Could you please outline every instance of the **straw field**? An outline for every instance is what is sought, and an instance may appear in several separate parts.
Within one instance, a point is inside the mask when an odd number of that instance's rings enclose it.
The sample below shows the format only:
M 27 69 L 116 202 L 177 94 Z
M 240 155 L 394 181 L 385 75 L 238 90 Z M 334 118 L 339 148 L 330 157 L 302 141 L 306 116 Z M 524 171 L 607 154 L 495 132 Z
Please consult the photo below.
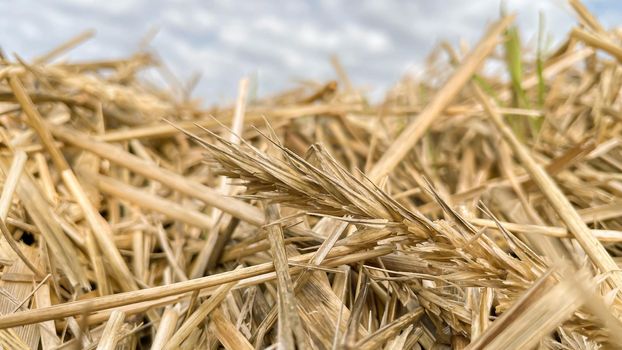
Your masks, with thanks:
M 335 81 L 301 83 L 297 88 L 257 99 L 248 78 L 240 81 L 236 103 L 208 108 L 189 97 L 193 88 L 170 79 L 167 87 L 151 83 L 141 73 L 148 69 L 170 77 L 157 55 L 143 48 L 125 59 L 93 61 L 58 59 L 93 34 L 85 33 L 30 61 L 3 53 L 0 62 L 0 345 L 3 349 L 529 349 L 577 349 L 622 348 L 622 105 L 622 33 L 605 29 L 578 0 L 570 0 L 578 24 L 557 47 L 545 50 L 542 39 L 533 48 L 521 41 L 511 13 L 482 30 L 481 39 L 470 47 L 441 44 L 430 55 L 423 75 L 401 79 L 380 102 L 371 102 L 351 81 L 338 59 L 334 57 Z

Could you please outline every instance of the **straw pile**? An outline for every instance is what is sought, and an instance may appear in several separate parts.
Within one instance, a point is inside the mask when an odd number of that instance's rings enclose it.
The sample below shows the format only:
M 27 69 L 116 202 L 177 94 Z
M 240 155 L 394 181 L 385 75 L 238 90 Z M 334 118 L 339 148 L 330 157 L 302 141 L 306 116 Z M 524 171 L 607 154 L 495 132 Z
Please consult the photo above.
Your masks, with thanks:
M 247 80 L 241 80 L 237 102 L 233 107 L 202 109 L 179 84 L 165 90 L 140 79 L 140 72 L 150 67 L 163 68 L 154 55 L 142 51 L 124 60 L 58 62 L 54 59 L 91 35 L 87 33 L 30 62 L 4 55 L 0 62 L 0 168 L 3 180 L 0 198 L 0 345 L 7 349 L 213 349 L 292 348 L 307 349 L 463 349 L 592 349 L 622 346 L 621 300 L 622 226 L 622 102 L 618 99 L 622 85 L 622 38 L 619 32 L 609 32 L 577 1 L 570 1 L 580 20 L 565 42 L 555 51 L 523 50 L 511 15 L 493 24 L 474 47 L 457 50 L 443 43 L 430 57 L 428 71 L 418 79 L 405 78 L 378 104 L 371 104 L 352 86 L 336 58 L 333 62 L 339 80 L 321 84 L 311 83 L 269 98 L 254 99 Z M 506 68 L 504 74 L 482 65 Z

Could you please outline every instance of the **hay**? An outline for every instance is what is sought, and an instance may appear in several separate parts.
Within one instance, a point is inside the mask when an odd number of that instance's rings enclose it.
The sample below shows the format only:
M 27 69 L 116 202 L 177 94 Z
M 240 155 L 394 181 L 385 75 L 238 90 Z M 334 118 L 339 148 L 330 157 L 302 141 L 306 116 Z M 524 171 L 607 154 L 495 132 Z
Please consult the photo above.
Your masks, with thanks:
M 511 15 L 492 24 L 472 50 L 455 50 L 444 42 L 431 54 L 427 71 L 420 78 L 404 77 L 380 103 L 371 104 L 352 84 L 337 58 L 332 59 L 339 80 L 322 83 L 305 82 L 298 88 L 263 99 L 253 99 L 249 81 L 243 78 L 234 106 L 205 108 L 176 82 L 166 89 L 149 83 L 140 72 L 149 70 L 169 76 L 155 55 L 141 51 L 126 59 L 82 62 L 53 61 L 94 34 L 89 31 L 28 62 L 3 56 L 0 65 L 0 167 L 4 181 L 0 198 L 0 345 L 5 348 L 173 349 L 208 348 L 436 349 L 444 347 L 459 349 L 589 349 L 622 347 L 621 297 L 622 229 L 622 104 L 618 99 L 622 82 L 620 33 L 606 31 L 578 0 L 571 1 L 580 23 L 555 52 L 523 48 Z

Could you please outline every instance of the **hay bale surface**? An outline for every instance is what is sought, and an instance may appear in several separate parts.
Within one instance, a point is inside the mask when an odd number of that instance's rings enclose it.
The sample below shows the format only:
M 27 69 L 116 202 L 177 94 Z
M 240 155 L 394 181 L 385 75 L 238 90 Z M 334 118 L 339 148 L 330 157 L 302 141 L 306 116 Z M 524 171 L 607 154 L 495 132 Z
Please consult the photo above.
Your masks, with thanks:
M 426 72 L 417 78 L 405 77 L 378 103 L 372 103 L 352 85 L 336 57 L 333 61 L 339 81 L 302 83 L 298 88 L 265 98 L 255 99 L 248 80 L 241 80 L 235 105 L 205 108 L 191 97 L 191 89 L 174 82 L 166 88 L 149 83 L 140 72 L 165 72 L 155 55 L 143 50 L 125 59 L 81 62 L 55 59 L 93 34 L 88 32 L 31 61 L 0 56 L 0 232 L 0 346 L 9 349 L 251 349 L 255 348 L 312 349 L 590 349 L 622 347 L 621 291 L 622 193 L 622 65 L 622 38 L 617 31 L 606 31 L 579 1 L 571 0 L 579 23 L 557 50 L 523 48 L 511 15 L 492 24 L 472 48 L 459 51 L 444 43 L 431 54 Z M 507 67 L 502 74 L 486 67 Z

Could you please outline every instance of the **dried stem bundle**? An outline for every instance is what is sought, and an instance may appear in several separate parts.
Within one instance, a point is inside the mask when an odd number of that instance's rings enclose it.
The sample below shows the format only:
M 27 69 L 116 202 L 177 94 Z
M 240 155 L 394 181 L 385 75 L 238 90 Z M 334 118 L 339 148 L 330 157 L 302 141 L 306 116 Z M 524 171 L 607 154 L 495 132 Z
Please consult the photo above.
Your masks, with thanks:
M 237 100 L 231 106 L 204 108 L 175 82 L 169 89 L 147 82 L 138 72 L 148 68 L 163 68 L 153 54 L 141 51 L 126 59 L 79 62 L 54 61 L 93 34 L 83 33 L 29 63 L 0 56 L 0 232 L 0 347 L 15 349 L 90 348 L 112 349 L 267 348 L 331 349 L 492 348 L 593 349 L 622 346 L 621 300 L 622 230 L 622 80 L 620 32 L 606 30 L 578 0 L 571 1 L 580 23 L 556 51 L 523 49 L 511 16 L 499 19 L 465 57 L 444 42 L 430 56 L 425 75 L 401 79 L 381 103 L 371 103 L 355 88 L 336 56 L 331 60 L 339 80 L 320 83 L 306 82 L 294 89 L 262 99 L 251 97 L 248 78 L 241 81 Z M 495 74 L 486 68 L 491 61 L 507 65 L 507 74 Z

